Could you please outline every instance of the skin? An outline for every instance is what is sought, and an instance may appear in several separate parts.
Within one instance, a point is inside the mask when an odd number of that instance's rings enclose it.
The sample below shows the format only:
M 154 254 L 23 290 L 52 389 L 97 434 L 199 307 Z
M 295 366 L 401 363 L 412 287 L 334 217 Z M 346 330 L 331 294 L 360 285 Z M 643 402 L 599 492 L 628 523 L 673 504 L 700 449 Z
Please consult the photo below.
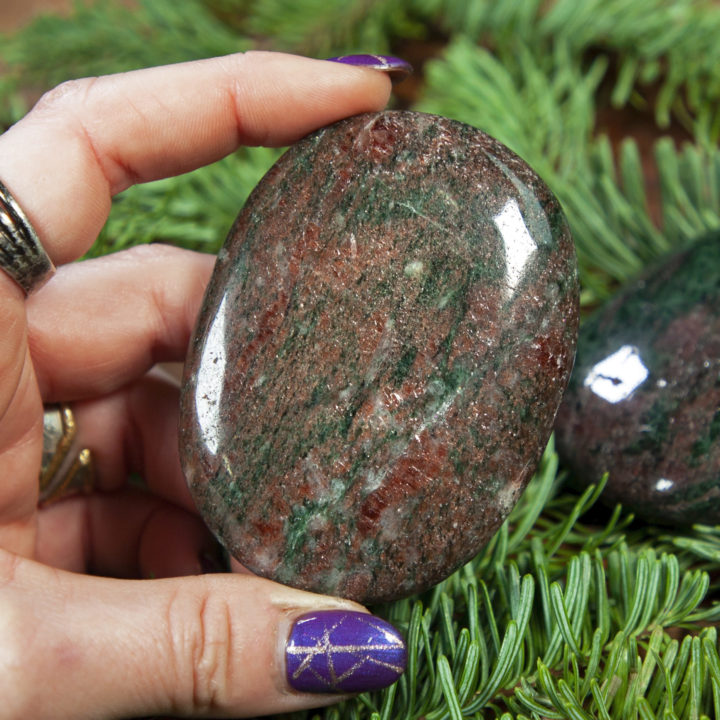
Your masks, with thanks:
M 290 691 L 284 677 L 283 645 L 293 618 L 313 609 L 361 609 L 353 603 L 293 590 L 247 574 L 200 576 L 200 555 L 214 552 L 214 542 L 196 515 L 180 469 L 176 442 L 178 386 L 152 368 L 157 362 L 183 359 L 214 258 L 162 246 L 147 246 L 97 260 L 69 265 L 91 246 L 108 215 L 112 196 L 133 184 L 181 173 L 217 160 L 241 145 L 285 145 L 321 126 L 353 114 L 383 108 L 390 92 L 389 78 L 375 71 L 280 54 L 249 53 L 66 83 L 45 95 L 31 113 L 0 137 L 0 175 L 34 226 L 59 271 L 44 288 L 27 299 L 10 278 L 0 271 L 0 655 L 0 687 L 4 717 L 97 718 L 155 714 L 240 717 L 318 706 L 334 700 Z M 42 510 L 37 509 L 43 402 L 73 402 L 82 446 L 92 448 L 97 464 L 97 488 L 91 496 L 70 498 Z M 146 479 L 149 492 L 127 486 L 127 473 L 138 470 Z

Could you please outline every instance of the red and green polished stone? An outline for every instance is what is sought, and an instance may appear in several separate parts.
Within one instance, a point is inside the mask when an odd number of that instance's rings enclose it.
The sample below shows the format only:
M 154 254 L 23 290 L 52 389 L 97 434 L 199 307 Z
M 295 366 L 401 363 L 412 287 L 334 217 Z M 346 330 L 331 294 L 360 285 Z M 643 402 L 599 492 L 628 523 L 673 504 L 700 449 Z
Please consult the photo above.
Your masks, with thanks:
M 568 392 L 557 419 L 558 449 L 580 483 L 597 482 L 606 471 L 610 474 L 604 497 L 608 503 L 620 502 L 646 520 L 667 524 L 720 524 L 720 233 L 714 233 L 669 259 L 616 296 L 582 326 L 578 347 L 578 356 Z
M 578 287 L 574 247 L 558 203 L 535 173 L 508 149 L 474 128 L 442 118 L 408 111 L 360 115 L 319 131 L 293 146 L 266 175 L 249 199 L 218 258 L 189 354 L 182 398 L 181 451 L 185 474 L 201 513 L 231 553 L 252 571 L 296 587 L 373 602 L 400 597 L 428 588 L 471 558 L 494 534 L 522 492 L 545 447 L 572 364 L 577 330 Z

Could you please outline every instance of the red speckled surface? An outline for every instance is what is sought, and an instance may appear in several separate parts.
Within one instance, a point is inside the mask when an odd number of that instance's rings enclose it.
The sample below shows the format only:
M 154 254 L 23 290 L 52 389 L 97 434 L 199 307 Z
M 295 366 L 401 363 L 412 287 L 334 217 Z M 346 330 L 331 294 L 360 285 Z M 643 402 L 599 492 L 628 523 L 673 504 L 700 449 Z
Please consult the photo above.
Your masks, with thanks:
M 186 476 L 204 517 L 236 558 L 255 572 L 298 587 L 374 602 L 412 594 L 439 581 L 475 554 L 497 530 L 529 479 L 545 446 L 572 362 L 577 328 L 577 282 L 574 250 L 562 213 L 547 188 L 516 155 L 473 128 L 441 118 L 413 113 L 388 112 L 349 119 L 304 139 L 279 160 L 253 193 L 231 232 L 213 275 L 187 364 L 182 407 L 181 450 Z

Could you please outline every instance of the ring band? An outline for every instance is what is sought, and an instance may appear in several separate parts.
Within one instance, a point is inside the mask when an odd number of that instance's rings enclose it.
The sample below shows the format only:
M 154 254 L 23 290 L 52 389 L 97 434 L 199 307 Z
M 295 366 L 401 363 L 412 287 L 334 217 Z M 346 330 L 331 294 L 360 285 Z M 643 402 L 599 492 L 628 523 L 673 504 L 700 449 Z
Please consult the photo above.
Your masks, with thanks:
M 94 485 L 95 474 L 92 454 L 88 448 L 77 450 L 76 444 L 77 427 L 71 408 L 66 404 L 46 406 L 43 419 L 43 449 L 41 470 L 39 479 L 40 487 L 39 504 L 47 505 L 70 495 L 91 492 Z
M 55 267 L 42 246 L 36 233 L 26 216 L 4 184 L 0 180 L 0 268 L 16 281 L 27 294 L 37 290 L 55 273 Z

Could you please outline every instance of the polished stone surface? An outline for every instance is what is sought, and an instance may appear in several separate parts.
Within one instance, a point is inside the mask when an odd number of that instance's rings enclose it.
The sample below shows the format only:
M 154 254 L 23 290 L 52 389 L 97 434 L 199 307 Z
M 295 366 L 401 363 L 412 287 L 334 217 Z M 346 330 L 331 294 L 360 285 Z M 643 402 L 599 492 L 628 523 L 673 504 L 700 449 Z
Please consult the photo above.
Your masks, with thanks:
M 182 401 L 181 452 L 186 477 L 202 514 L 233 555 L 254 572 L 294 586 L 374 602 L 405 596 L 433 585 L 473 556 L 491 537 L 511 509 L 533 471 L 547 441 L 572 362 L 577 328 L 577 281 L 574 249 L 561 209 L 544 184 L 517 156 L 476 129 L 445 119 L 408 112 L 387 112 L 350 118 L 302 140 L 280 159 L 252 194 L 220 254 L 189 353 Z
M 582 326 L 575 369 L 557 421 L 557 448 L 581 485 L 597 481 L 605 471 L 610 473 L 604 499 L 610 503 L 620 502 L 645 519 L 668 524 L 720 523 L 720 302 L 720 233 L 675 256 L 621 293 Z

